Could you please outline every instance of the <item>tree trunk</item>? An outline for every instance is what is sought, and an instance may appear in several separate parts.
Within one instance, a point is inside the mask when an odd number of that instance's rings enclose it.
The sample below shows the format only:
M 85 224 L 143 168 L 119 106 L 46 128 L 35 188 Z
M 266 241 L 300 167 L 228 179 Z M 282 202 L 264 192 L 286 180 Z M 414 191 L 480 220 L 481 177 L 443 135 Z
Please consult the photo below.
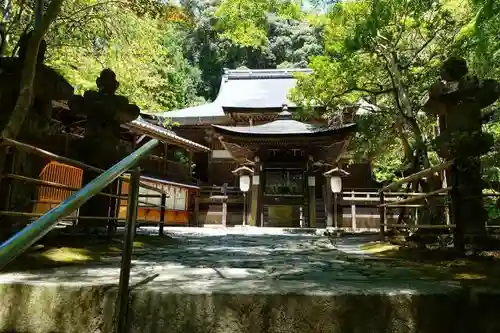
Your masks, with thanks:
M 19 96 L 11 116 L 8 123 L 2 132 L 2 137 L 16 138 L 25 119 L 30 109 L 33 97 L 33 88 L 37 64 L 38 51 L 41 43 L 52 22 L 55 20 L 60 11 L 63 1 L 64 0 L 52 0 L 49 5 L 47 10 L 39 26 L 34 30 L 30 39 L 29 39 L 27 51 L 22 70 Z
M 402 118 L 409 127 L 415 139 L 415 143 L 413 161 L 413 173 L 418 172 L 421 168 L 425 169 L 430 167 L 427 147 L 424 141 L 422 132 L 413 114 L 413 109 L 403 82 L 401 72 L 397 63 L 397 56 L 394 52 L 390 54 L 384 54 L 387 64 L 387 69 L 389 72 L 395 92 Z M 427 198 L 428 210 L 421 213 L 420 218 L 424 222 L 433 224 L 439 222 L 439 211 L 438 206 L 439 198 L 432 197 Z M 420 180 L 411 185 L 415 192 L 417 192 L 420 184 L 423 191 L 428 192 L 440 187 L 442 183 L 437 184 L 433 176 L 429 176 L 427 181 Z M 406 150 L 406 145 L 404 144 Z
M 19 94 L 17 98 L 16 104 L 8 122 L 1 132 L 1 137 L 3 137 L 15 139 L 18 135 L 26 117 L 28 114 L 32 103 L 34 91 L 34 83 L 36 72 L 39 48 L 43 39 L 51 24 L 56 18 L 60 12 L 63 0 L 52 0 L 49 5 L 45 14 L 33 32 L 28 42 L 27 52 L 25 56 L 21 74 Z M 4 170 L 7 154 L 7 150 L 3 147 L 0 151 L 0 184 L 2 180 L 1 176 Z M 0 228 L 0 234 L 2 233 L 1 226 Z M 43 7 L 38 9 L 42 11 Z

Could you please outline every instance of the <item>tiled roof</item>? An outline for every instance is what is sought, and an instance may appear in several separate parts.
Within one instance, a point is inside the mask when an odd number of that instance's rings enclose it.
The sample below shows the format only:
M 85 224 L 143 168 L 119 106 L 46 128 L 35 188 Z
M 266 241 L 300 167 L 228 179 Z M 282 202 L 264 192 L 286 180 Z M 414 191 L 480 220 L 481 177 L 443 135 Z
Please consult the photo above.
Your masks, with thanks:
M 139 117 L 131 122 L 121 125 L 124 127 L 132 130 L 134 129 L 139 132 L 158 139 L 161 141 L 165 141 L 168 143 L 173 143 L 185 148 L 198 152 L 208 152 L 211 150 L 209 148 L 197 143 L 179 136 L 172 131 L 156 125 L 144 120 Z
M 311 69 L 272 69 L 270 70 L 225 70 L 218 95 L 214 102 L 194 107 L 173 111 L 153 114 L 163 119 L 169 119 L 182 125 L 202 123 L 219 123 L 229 119 L 225 114 L 224 109 L 234 108 L 245 109 L 260 109 L 281 108 L 283 104 L 287 104 L 290 108 L 296 105 L 288 99 L 289 91 L 295 86 L 296 82 L 294 75 L 297 73 L 311 73 Z

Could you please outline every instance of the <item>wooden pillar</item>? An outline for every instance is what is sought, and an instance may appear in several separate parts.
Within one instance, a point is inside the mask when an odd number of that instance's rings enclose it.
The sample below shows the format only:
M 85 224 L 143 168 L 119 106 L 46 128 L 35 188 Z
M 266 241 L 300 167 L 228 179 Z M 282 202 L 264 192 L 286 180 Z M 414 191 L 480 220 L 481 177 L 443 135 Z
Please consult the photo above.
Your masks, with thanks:
M 380 192 L 379 197 L 379 210 L 380 218 L 379 216 L 380 232 L 380 236 L 382 240 L 383 240 L 385 236 L 386 210 L 385 201 L 385 197 L 384 192 Z
M 208 176 L 207 174 L 208 185 L 210 186 L 214 185 L 213 180 L 213 173 L 212 156 L 212 152 L 211 150 L 207 155 L 208 163 Z M 211 149 L 212 150 L 214 148 L 210 147 Z
M 193 220 L 194 226 L 198 226 L 199 224 L 199 206 L 200 196 L 198 192 L 194 194 L 194 207 Z
M 340 228 L 343 224 L 344 210 L 344 206 L 340 204 L 343 202 L 343 193 L 336 193 L 334 202 L 335 208 L 335 215 L 336 213 L 335 221 L 334 226 L 335 224 L 335 228 Z
M 354 190 L 352 190 L 351 195 L 352 202 L 351 203 L 351 227 L 353 231 L 356 231 L 357 227 L 356 214 L 356 209 L 355 194 Z
M 333 200 L 332 201 L 333 194 L 329 186 L 330 182 L 329 178 L 327 176 L 325 186 L 325 191 L 326 199 L 325 201 L 327 217 L 326 220 L 326 227 L 328 228 L 333 228 L 334 210 L 333 212 L 334 207 Z
M 308 226 L 312 228 L 316 228 L 316 186 L 315 177 L 312 173 L 308 177 Z
M 263 226 L 262 215 L 262 186 L 261 188 L 262 179 L 261 181 L 260 163 L 256 161 L 255 165 L 254 174 L 252 177 L 251 193 L 250 195 L 251 199 L 250 206 L 250 217 L 247 223 L 251 226 Z
M 227 197 L 226 197 L 222 199 L 222 224 L 225 228 L 227 225 Z
M 164 144 L 164 154 L 163 167 L 163 171 L 165 177 L 168 173 L 168 144 Z
M 167 196 L 166 193 L 162 193 L 161 196 L 161 205 L 160 212 L 159 231 L 159 236 L 163 236 L 164 234 L 165 215 L 166 211 L 166 200 Z
M 192 172 L 193 156 L 193 152 L 188 150 L 188 181 L 191 181 L 193 177 L 192 176 Z

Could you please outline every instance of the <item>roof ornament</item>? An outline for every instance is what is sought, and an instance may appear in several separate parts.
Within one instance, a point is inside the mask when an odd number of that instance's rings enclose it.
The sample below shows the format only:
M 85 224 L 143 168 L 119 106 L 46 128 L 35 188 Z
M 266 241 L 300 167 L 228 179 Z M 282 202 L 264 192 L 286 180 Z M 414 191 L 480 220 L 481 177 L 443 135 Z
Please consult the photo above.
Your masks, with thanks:
M 283 104 L 282 106 L 282 110 L 278 115 L 278 120 L 291 120 L 292 118 L 292 114 L 288 111 L 288 107 L 287 104 Z

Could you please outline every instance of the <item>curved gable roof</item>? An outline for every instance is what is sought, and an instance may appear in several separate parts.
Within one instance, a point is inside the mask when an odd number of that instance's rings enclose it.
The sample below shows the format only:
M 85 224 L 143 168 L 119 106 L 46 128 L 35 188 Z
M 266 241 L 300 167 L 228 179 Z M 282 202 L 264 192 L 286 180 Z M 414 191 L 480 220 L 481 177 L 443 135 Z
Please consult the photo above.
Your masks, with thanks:
M 281 108 L 283 104 L 287 104 L 290 108 L 295 106 L 288 98 L 290 90 L 295 86 L 296 82 L 295 73 L 312 73 L 311 69 L 270 69 L 268 70 L 225 70 L 218 95 L 214 102 L 198 106 L 173 111 L 150 114 L 163 119 L 169 119 L 182 125 L 205 123 L 218 123 L 229 119 L 224 110 L 233 108 L 246 109 L 270 109 Z

